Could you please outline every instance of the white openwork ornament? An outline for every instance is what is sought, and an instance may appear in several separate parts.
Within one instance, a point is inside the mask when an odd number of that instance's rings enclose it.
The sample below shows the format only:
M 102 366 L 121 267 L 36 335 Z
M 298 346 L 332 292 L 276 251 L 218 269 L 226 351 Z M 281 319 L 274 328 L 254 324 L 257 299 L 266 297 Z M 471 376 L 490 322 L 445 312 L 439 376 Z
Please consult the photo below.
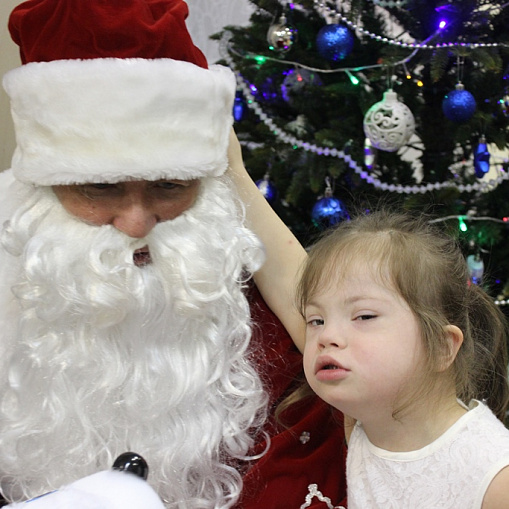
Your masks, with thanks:
M 396 93 L 392 89 L 388 89 L 384 94 L 383 100 L 375 104 L 369 109 L 364 118 L 364 130 L 365 134 L 370 140 L 373 146 L 378 149 L 390 152 L 396 151 L 408 142 L 415 129 L 415 121 L 411 110 L 403 103 L 398 101 Z

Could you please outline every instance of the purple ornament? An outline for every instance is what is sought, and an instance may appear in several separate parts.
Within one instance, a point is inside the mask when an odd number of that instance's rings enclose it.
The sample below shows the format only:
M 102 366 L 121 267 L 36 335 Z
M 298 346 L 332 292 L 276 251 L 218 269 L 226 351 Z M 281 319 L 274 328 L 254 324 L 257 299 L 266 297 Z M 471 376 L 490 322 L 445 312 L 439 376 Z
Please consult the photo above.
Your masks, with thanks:
M 444 98 L 442 104 L 442 109 L 445 116 L 450 120 L 457 123 L 463 123 L 468 121 L 473 115 L 476 109 L 476 102 L 472 94 L 466 90 L 462 84 L 457 84 L 455 89 L 447 94 Z
M 312 221 L 316 227 L 324 229 L 340 222 L 341 221 L 349 219 L 349 215 L 343 202 L 334 196 L 330 196 L 326 194 L 326 195 L 318 200 L 313 207 L 311 215 Z
M 327 60 L 335 62 L 343 59 L 352 51 L 354 43 L 354 36 L 349 28 L 340 24 L 328 24 L 320 29 L 316 38 L 317 50 L 320 55 Z
M 233 111 L 233 115 L 235 122 L 239 122 L 243 119 L 245 111 L 246 105 L 242 92 L 237 92 L 234 100 Z
M 279 76 L 271 75 L 273 76 L 267 76 L 263 82 L 256 88 L 255 94 L 257 98 L 267 104 L 276 105 L 280 104 L 284 104 L 281 95 L 280 91 Z

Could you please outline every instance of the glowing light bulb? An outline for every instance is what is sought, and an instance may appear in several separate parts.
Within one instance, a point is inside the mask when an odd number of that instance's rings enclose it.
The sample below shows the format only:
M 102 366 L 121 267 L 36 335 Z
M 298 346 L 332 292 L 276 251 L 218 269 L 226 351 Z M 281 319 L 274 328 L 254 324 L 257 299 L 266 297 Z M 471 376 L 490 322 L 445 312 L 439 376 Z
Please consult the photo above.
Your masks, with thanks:
M 349 70 L 346 70 L 346 74 L 347 74 L 350 80 L 353 85 L 359 85 L 360 81 L 357 77 L 352 74 Z

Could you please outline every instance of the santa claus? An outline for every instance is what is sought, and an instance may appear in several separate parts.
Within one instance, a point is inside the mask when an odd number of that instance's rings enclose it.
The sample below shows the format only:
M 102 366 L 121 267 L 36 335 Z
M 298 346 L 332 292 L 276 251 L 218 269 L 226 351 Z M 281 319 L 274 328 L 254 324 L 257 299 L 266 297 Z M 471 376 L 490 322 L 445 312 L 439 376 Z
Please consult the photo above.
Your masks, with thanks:
M 0 488 L 8 501 L 26 500 L 108 467 L 120 453 L 130 450 L 140 453 L 151 467 L 149 481 L 168 508 L 230 508 L 238 499 L 242 488 L 241 463 L 251 456 L 266 415 L 267 392 L 263 388 L 258 365 L 270 364 L 275 350 L 280 361 L 292 345 L 289 340 L 275 348 L 265 337 L 251 344 L 251 314 L 246 294 L 247 281 L 256 271 L 261 291 L 297 338 L 300 323 L 289 310 L 292 294 L 290 276 L 304 255 L 287 231 L 272 242 L 289 248 L 280 262 L 263 265 L 265 253 L 259 238 L 244 226 L 243 212 L 226 171 L 236 81 L 230 69 L 208 65 L 202 53 L 194 46 L 185 28 L 186 4 L 180 0 L 28 0 L 14 9 L 9 22 L 10 33 L 20 48 L 23 65 L 5 75 L 4 86 L 10 98 L 17 142 L 11 169 L 0 175 L 2 231 L 0 257 L 1 282 L 10 290 L 1 293 L 0 446 Z M 293 371 L 274 384 L 278 398 L 293 377 Z M 282 250 L 269 248 L 269 259 Z M 292 254 L 292 263 L 280 263 Z M 265 236 L 276 231 L 268 226 Z

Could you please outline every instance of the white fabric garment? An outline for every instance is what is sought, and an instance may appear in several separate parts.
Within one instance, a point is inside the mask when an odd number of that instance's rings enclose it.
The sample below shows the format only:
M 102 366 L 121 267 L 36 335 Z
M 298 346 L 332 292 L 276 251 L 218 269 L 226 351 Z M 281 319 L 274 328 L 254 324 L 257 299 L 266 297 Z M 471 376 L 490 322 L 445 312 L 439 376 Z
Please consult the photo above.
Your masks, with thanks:
M 8 505 L 5 509 L 134 509 L 164 509 L 163 504 L 154 490 L 142 479 L 136 475 L 124 472 L 110 470 L 97 473 L 74 482 L 58 490 L 25 502 Z
M 499 471 L 509 465 L 509 431 L 482 402 L 473 401 L 468 412 L 434 442 L 419 450 L 408 452 L 392 452 L 381 449 L 370 443 L 360 423 L 356 424 L 350 440 L 347 460 L 348 504 L 349 509 L 459 509 L 480 509 L 486 491 L 490 483 Z

